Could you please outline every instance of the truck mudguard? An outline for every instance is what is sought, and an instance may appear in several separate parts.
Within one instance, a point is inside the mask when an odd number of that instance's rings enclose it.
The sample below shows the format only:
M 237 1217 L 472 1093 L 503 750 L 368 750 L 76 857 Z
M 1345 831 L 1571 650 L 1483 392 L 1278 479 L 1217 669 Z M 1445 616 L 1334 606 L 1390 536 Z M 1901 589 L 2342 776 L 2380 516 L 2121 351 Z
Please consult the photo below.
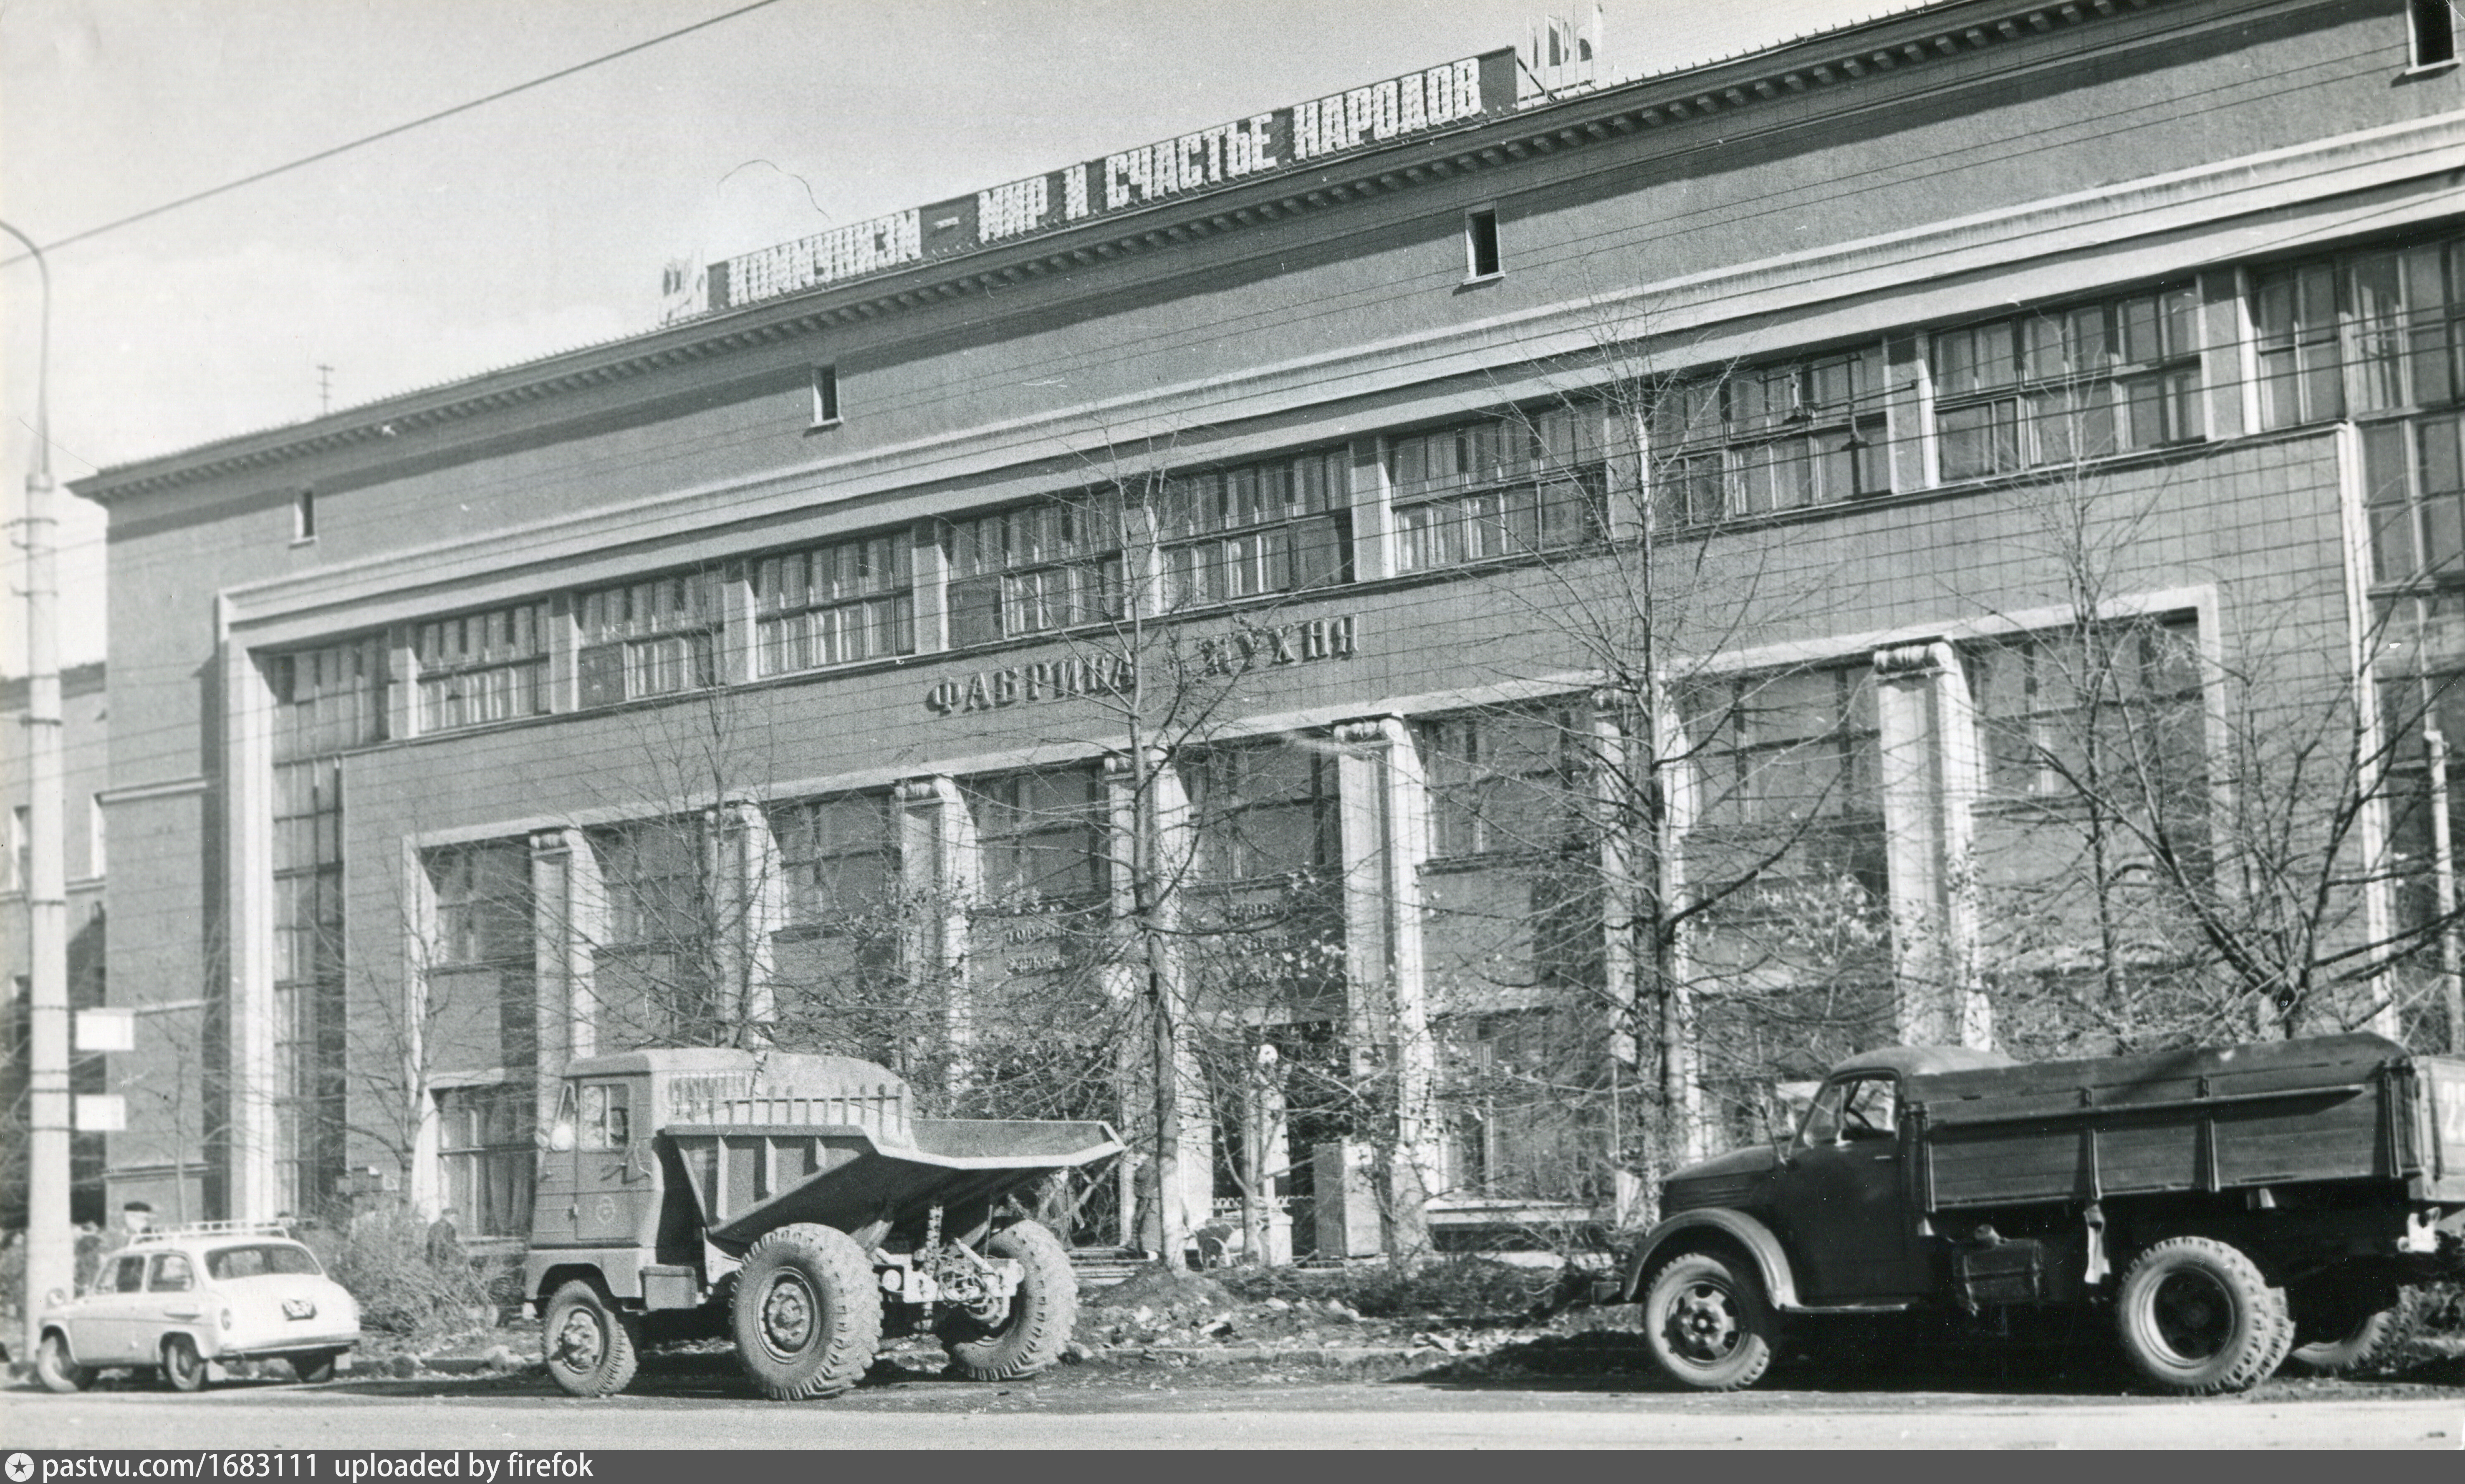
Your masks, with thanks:
M 1760 1220 L 1742 1212 L 1721 1207 L 1704 1207 L 1678 1213 L 1659 1223 L 1647 1235 L 1631 1261 L 1621 1294 L 1622 1301 L 1632 1302 L 1642 1298 L 1642 1286 L 1656 1257 L 1679 1239 L 1708 1231 L 1719 1232 L 1751 1255 L 1773 1309 L 1784 1312 L 1800 1309 L 1788 1260 L 1777 1237 Z

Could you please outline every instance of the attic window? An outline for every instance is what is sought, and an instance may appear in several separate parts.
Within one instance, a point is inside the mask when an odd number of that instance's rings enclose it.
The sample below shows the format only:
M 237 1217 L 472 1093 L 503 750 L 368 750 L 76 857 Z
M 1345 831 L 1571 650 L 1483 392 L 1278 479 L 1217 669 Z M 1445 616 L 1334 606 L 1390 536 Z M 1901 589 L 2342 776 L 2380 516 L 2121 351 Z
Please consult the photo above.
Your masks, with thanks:
M 317 535 L 315 497 L 313 490 L 301 489 L 296 493 L 294 503 L 294 543 L 313 542 Z
M 1497 211 L 1493 209 L 1481 209 L 1465 212 L 1464 233 L 1469 278 L 1477 279 L 1497 277 L 1501 273 Z
M 812 367 L 811 380 L 812 403 L 812 428 L 816 430 L 836 427 L 841 420 L 836 371 L 833 365 Z
M 2420 70 L 2453 65 L 2457 61 L 2455 28 L 2455 0 L 2408 0 L 2412 66 Z

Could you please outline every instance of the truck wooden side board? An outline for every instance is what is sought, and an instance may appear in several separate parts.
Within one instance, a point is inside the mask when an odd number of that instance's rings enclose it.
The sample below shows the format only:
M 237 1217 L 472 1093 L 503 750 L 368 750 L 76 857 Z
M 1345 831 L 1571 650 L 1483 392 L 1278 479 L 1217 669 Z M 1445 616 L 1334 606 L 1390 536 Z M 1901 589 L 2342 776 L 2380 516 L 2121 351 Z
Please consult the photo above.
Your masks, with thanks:
M 566 1392 L 596 1397 L 624 1387 L 644 1341 L 729 1335 L 754 1384 L 777 1399 L 832 1395 L 855 1384 L 870 1364 L 883 1334 L 930 1330 L 942 1338 L 956 1371 L 984 1381 L 1028 1375 L 1056 1361 L 1076 1317 L 1076 1281 L 1059 1238 L 1007 1207 L 1051 1174 L 1117 1154 L 1121 1146 L 1103 1123 L 914 1119 L 906 1085 L 887 1069 L 853 1058 L 726 1049 L 658 1049 L 590 1058 L 569 1066 L 540 1166 L 524 1282 L 541 1313 L 547 1371 Z
M 1663 1217 L 1632 1253 L 1621 1295 L 1643 1304 L 1646 1335 L 1665 1370 L 1686 1384 L 1721 1390 L 1750 1384 L 1767 1366 L 1779 1326 L 1830 1315 L 1919 1312 L 1987 1320 L 2016 1307 L 2093 1306 L 2110 1311 L 2126 1356 L 2153 1384 L 2193 1394 L 2248 1388 L 2292 1356 L 2316 1370 L 2348 1368 L 2371 1353 L 2404 1285 L 2465 1273 L 2465 1059 L 2413 1054 L 2386 1038 L 2360 1034 L 2024 1066 L 1990 1052 L 1906 1047 L 1852 1057 L 1830 1074 L 1793 1138 L 1690 1165 L 1663 1184 Z

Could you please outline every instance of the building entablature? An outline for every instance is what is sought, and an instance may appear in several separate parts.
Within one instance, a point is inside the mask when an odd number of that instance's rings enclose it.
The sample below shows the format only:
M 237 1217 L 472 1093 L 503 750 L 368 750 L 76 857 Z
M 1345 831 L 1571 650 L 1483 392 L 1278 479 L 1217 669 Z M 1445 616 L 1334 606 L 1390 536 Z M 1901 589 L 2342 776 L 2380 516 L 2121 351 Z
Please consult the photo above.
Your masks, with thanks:
M 1037 282 L 1059 285 L 1063 301 L 1115 292 L 1121 267 L 1166 249 L 1279 224 L 1402 191 L 1565 158 L 1603 144 L 1670 135 L 1677 149 L 1705 148 L 1699 121 L 1727 142 L 1735 114 L 1838 95 L 1844 109 L 1889 102 L 1865 92 L 1901 74 L 1964 66 L 1972 85 L 2005 85 L 2015 76 L 1991 58 L 2041 36 L 2098 25 L 2141 12 L 2198 11 L 2192 29 L 2246 25 L 2259 16 L 2318 7 L 2319 0 L 2269 0 L 2247 6 L 2199 6 L 2195 0 L 2090 0 L 2055 5 L 2013 5 L 2005 0 L 1955 0 L 1693 69 L 1556 98 L 1535 97 L 1520 107 L 1188 195 L 1176 195 L 1045 233 L 906 264 L 866 277 L 750 303 L 649 332 L 390 398 L 316 419 L 115 467 L 73 483 L 78 494 L 105 504 L 200 481 L 357 450 L 381 464 L 398 461 L 411 434 L 513 414 L 537 419 L 539 404 L 723 362 L 785 343 L 966 299 L 981 318 L 985 296 Z M 2011 63 L 2022 71 L 2073 58 L 2070 51 L 2015 53 Z M 1800 105 L 1785 122 L 1818 123 L 1827 110 Z M 1279 233 L 1250 250 L 1264 257 L 1289 245 Z M 1450 331 L 1477 343 L 1494 326 L 1477 323 Z M 2159 38 L 2176 44 L 2187 33 L 2174 25 Z M 1054 300 L 1039 297 L 1034 312 L 1052 313 Z

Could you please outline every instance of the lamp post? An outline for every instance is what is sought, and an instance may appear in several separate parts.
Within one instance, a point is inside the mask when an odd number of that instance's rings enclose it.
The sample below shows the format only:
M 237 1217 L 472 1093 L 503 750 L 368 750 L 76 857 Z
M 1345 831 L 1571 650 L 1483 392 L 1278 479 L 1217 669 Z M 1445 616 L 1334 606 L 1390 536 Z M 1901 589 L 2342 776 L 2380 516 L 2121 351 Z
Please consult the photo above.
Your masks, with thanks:
M 24 722 L 31 786 L 26 895 L 30 962 L 28 1216 L 24 1304 L 24 1357 L 33 1357 L 39 1338 L 38 1318 L 46 1296 L 74 1282 L 74 1254 L 70 1206 L 72 1113 L 66 954 L 61 698 L 57 659 L 54 487 L 49 462 L 48 381 L 52 298 L 47 260 L 38 246 L 13 226 L 0 221 L 0 229 L 25 245 L 38 269 L 41 300 L 33 454 L 26 488 L 25 531 L 28 702 Z

